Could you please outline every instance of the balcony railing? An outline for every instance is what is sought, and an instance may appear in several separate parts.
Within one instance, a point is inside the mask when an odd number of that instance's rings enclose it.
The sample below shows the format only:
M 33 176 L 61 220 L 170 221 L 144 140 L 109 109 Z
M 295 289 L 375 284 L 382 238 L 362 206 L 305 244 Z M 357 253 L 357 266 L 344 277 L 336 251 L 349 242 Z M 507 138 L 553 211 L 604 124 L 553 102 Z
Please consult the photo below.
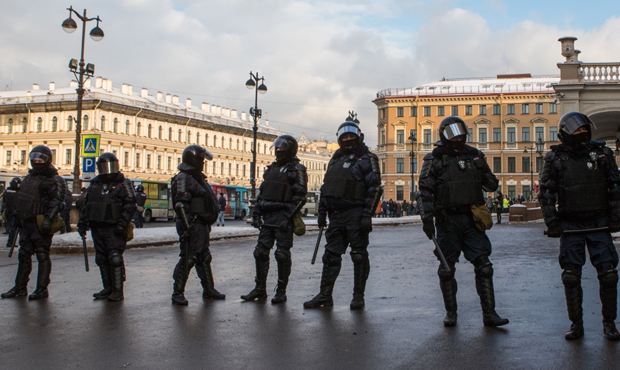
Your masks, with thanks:
M 615 63 L 583 63 L 580 65 L 579 72 L 581 79 L 588 82 L 620 82 L 620 61 Z

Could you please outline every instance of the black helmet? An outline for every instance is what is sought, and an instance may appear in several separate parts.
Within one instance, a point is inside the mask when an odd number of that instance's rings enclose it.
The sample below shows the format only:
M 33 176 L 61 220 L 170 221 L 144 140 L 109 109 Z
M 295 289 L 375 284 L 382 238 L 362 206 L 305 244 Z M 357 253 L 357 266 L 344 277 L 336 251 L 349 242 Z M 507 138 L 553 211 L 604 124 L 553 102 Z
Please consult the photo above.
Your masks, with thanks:
M 30 163 L 33 168 L 38 167 L 45 167 L 51 165 L 52 157 L 52 152 L 47 146 L 43 145 L 36 145 L 31 151 L 29 155 Z
M 204 160 L 212 160 L 213 158 L 212 154 L 205 148 L 201 146 L 193 144 L 185 148 L 182 154 L 182 163 L 177 167 L 181 170 L 198 170 L 202 171 L 204 164 Z
M 438 132 L 440 141 L 444 143 L 461 141 L 464 142 L 466 137 L 468 133 L 467 124 L 459 117 L 455 116 L 451 116 L 442 120 L 440 124 Z
M 20 177 L 16 177 L 12 179 L 9 184 L 9 189 L 16 190 L 18 190 L 20 187 L 22 181 Z
M 100 155 L 97 160 L 96 164 L 99 175 L 115 174 L 120 172 L 119 162 L 114 153 L 107 152 Z
M 295 157 L 297 153 L 298 149 L 298 145 L 297 140 L 293 137 L 289 135 L 282 135 L 277 137 L 272 146 L 275 150 L 276 161 L 281 163 L 289 161 Z
M 136 191 L 140 192 L 144 192 L 144 188 L 142 184 L 140 184 L 136 186 Z
M 362 139 L 362 135 L 361 131 L 359 127 L 359 121 L 355 112 L 349 110 L 349 114 L 343 123 L 340 124 L 337 131 L 337 139 L 341 149 L 348 151 L 353 149 L 360 144 Z
M 569 112 L 562 116 L 559 122 L 558 138 L 565 144 L 576 144 L 589 142 L 591 140 L 592 130 L 594 124 L 589 117 L 582 113 L 578 112 Z M 578 130 L 585 127 L 586 131 Z

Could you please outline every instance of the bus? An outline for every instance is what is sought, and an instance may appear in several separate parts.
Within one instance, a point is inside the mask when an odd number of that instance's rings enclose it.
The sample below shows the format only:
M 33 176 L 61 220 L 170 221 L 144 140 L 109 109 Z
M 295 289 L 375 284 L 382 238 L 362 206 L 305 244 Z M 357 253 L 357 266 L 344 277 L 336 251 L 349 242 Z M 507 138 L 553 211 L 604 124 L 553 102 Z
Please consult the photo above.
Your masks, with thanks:
M 140 184 L 144 187 L 144 191 L 147 197 L 145 203 L 143 216 L 146 223 L 150 222 L 156 219 L 162 219 L 168 221 L 172 220 L 174 217 L 174 206 L 172 203 L 171 191 L 169 182 L 145 180 L 132 180 L 134 187 Z
M 306 202 L 301 210 L 302 215 L 305 216 L 313 215 L 314 216 L 318 215 L 319 200 L 320 194 L 318 191 L 308 191 L 306 197 Z
M 249 214 L 249 192 L 247 188 L 242 186 L 228 185 L 210 184 L 218 199 L 221 192 L 223 194 L 227 202 L 224 214 L 225 219 L 245 219 Z

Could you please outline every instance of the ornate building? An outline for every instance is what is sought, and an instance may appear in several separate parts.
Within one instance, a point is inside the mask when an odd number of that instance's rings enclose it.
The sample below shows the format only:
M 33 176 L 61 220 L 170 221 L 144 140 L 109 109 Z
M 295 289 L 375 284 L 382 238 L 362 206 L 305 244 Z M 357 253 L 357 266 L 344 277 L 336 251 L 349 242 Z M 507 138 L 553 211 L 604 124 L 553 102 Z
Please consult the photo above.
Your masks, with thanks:
M 319 191 L 322 184 L 324 175 L 331 156 L 335 150 L 333 144 L 325 140 L 316 140 L 310 141 L 303 135 L 298 138 L 299 147 L 298 156 L 302 163 L 306 166 L 308 178 L 308 191 Z
M 551 86 L 560 80 L 556 77 L 533 77 L 528 74 L 513 75 L 499 75 L 495 78 L 444 80 L 426 84 L 412 88 L 388 89 L 378 92 L 374 102 L 378 109 L 378 143 L 377 154 L 380 160 L 385 192 L 384 198 L 398 200 L 410 199 L 414 179 L 413 190 L 417 191 L 419 172 L 424 156 L 433 149 L 433 145 L 438 139 L 438 125 L 445 117 L 453 115 L 461 117 L 467 124 L 469 129 L 468 142 L 485 153 L 490 167 L 499 178 L 501 191 L 513 198 L 521 195 L 528 199 L 532 191 L 532 182 L 536 191 L 538 182 L 537 175 L 542 165 L 542 155 L 536 152 L 536 141 L 541 140 L 545 151 L 553 144 L 557 143 L 557 124 L 559 117 L 555 92 Z M 411 140 L 412 133 L 415 139 Z

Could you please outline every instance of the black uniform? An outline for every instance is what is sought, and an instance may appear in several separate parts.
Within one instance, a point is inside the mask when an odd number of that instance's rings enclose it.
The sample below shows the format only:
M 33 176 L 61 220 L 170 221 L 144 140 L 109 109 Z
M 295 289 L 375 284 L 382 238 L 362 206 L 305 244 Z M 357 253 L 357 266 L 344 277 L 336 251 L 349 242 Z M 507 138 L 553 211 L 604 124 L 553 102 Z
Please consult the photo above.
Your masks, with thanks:
M 73 202 L 72 195 L 71 191 L 67 188 L 66 189 L 64 196 L 64 205 L 62 213 L 62 217 L 64 222 L 64 227 L 62 231 L 61 229 L 61 233 L 69 232 L 73 231 L 71 230 L 70 213 Z
M 467 129 L 464 122 L 459 117 L 447 117 L 440 126 L 440 136 L 442 140 L 437 143 L 435 149 L 424 158 L 419 184 L 420 192 L 418 201 L 425 232 L 429 238 L 434 238 L 436 229 L 437 241 L 450 267 L 449 271 L 441 264 L 438 270 L 440 285 L 447 313 L 443 324 L 447 326 L 456 326 L 457 314 L 455 267 L 461 253 L 475 266 L 476 286 L 480 299 L 483 312 L 484 324 L 488 326 L 497 326 L 507 324 L 508 320 L 502 319 L 496 314 L 492 280 L 493 270 L 489 257 L 491 253 L 491 244 L 485 233 L 475 226 L 472 211 L 472 205 L 485 205 L 483 190 L 488 192 L 495 191 L 498 186 L 498 181 L 488 166 L 483 153 L 477 149 L 465 144 Z M 444 137 L 443 130 L 452 125 L 457 125 L 463 133 L 456 135 L 454 143 Z
M 137 206 L 134 217 L 134 222 L 137 228 L 142 228 L 144 224 L 144 208 L 146 201 L 147 197 L 142 188 L 139 186 L 135 193 L 136 197 L 136 202 Z
M 78 224 L 78 230 L 83 236 L 90 227 L 96 253 L 95 260 L 99 267 L 103 286 L 103 290 L 93 295 L 95 299 L 107 299 L 111 301 L 119 301 L 123 299 L 123 283 L 125 279 L 125 269 L 123 255 L 127 242 L 128 228 L 136 207 L 135 195 L 131 181 L 125 178 L 122 173 L 113 173 L 98 176 L 92 179 L 83 202 L 80 202 L 80 216 Z
M 5 222 L 5 226 L 8 234 L 7 247 L 10 247 L 14 240 L 17 236 L 18 226 L 17 212 L 18 200 L 17 198 L 19 189 L 17 186 L 13 186 L 13 180 L 10 186 L 6 189 L 3 195 L 3 209 Z
M 35 146 L 30 155 L 32 163 L 35 156 L 38 162 L 40 157 L 45 157 L 45 163 L 36 163 L 24 179 L 18 193 L 17 200 L 19 207 L 17 211 L 18 221 L 21 227 L 19 243 L 20 247 L 18 255 L 18 267 L 14 287 L 6 293 L 2 294 L 2 298 L 13 298 L 19 296 L 25 296 L 27 292 L 27 285 L 32 267 L 31 255 L 36 254 L 38 262 L 38 272 L 36 289 L 28 298 L 32 300 L 46 298 L 48 294 L 47 288 L 50 282 L 51 262 L 49 255 L 53 235 L 51 230 L 52 222 L 62 210 L 65 190 L 65 181 L 58 175 L 56 170 L 51 164 L 51 151 L 45 146 Z M 37 216 L 42 216 L 42 221 L 37 224 Z
M 613 151 L 606 146 L 604 142 L 587 141 L 580 145 L 571 144 L 566 131 L 562 143 L 551 147 L 551 151 L 545 155 L 543 168 L 540 177 L 540 189 L 539 198 L 550 237 L 560 237 L 560 247 L 559 262 L 563 270 L 562 279 L 564 284 L 569 318 L 572 322 L 571 330 L 566 334 L 566 339 L 576 339 L 583 336 L 581 270 L 586 261 L 584 249 L 587 245 L 591 262 L 597 270 L 600 287 L 600 295 L 605 335 L 612 340 L 619 340 L 620 336 L 615 328 L 617 297 L 616 289 L 618 278 L 617 268 L 618 262 L 618 254 L 612 240 L 610 231 L 620 231 L 620 177 Z M 561 119 L 560 129 L 563 130 L 563 120 L 577 119 L 585 121 L 583 127 L 590 127 L 589 119 L 579 113 L 569 113 Z
M 248 294 L 240 297 L 247 301 L 266 298 L 266 283 L 269 267 L 270 250 L 276 242 L 275 256 L 278 268 L 278 280 L 276 293 L 271 303 L 282 303 L 286 301 L 286 289 L 291 271 L 291 249 L 293 245 L 293 213 L 301 208 L 305 202 L 307 191 L 307 177 L 306 168 L 299 161 L 292 152 L 291 156 L 283 157 L 282 160 L 273 162 L 265 171 L 253 213 L 256 227 L 260 227 L 260 231 L 257 244 L 254 250 L 254 255 L 256 267 L 256 287 Z M 278 138 L 274 145 L 278 144 L 279 139 L 285 137 L 297 153 L 297 141 L 287 134 Z M 276 154 L 280 148 L 276 147 Z
M 323 264 L 320 293 L 311 300 L 303 304 L 306 309 L 333 306 L 332 294 L 333 288 L 341 268 L 342 256 L 348 247 L 352 248 L 350 253 L 354 268 L 354 285 L 351 309 L 360 309 L 364 307 L 364 298 L 365 286 L 370 270 L 370 263 L 367 249 L 369 242 L 368 238 L 372 227 L 372 215 L 381 183 L 381 179 L 377 156 L 369 151 L 368 147 L 361 141 L 361 133 L 356 124 L 347 126 L 349 131 L 339 135 L 340 149 L 335 152 L 328 165 L 321 191 L 319 206 L 319 226 L 325 223 L 325 216 L 329 215 L 329 225 L 325 234 L 327 242 L 322 260 Z M 343 143 L 342 137 L 354 133 L 359 141 L 351 146 Z M 340 128 L 345 129 L 347 123 L 354 121 L 348 119 Z
M 225 295 L 215 290 L 211 264 L 212 258 L 209 248 L 209 237 L 211 226 L 216 221 L 218 210 L 216 196 L 201 171 L 203 167 L 202 163 L 205 157 L 209 158 L 210 154 L 203 148 L 197 145 L 192 145 L 185 149 L 183 156 L 183 161 L 179 166 L 180 171 L 172 180 L 171 186 L 173 203 L 177 212 L 176 225 L 177 231 L 180 237 L 180 258 L 174 270 L 173 276 L 174 280 L 172 300 L 173 304 L 187 305 L 188 303 L 184 296 L 185 286 L 191 269 L 195 264 L 197 273 L 203 288 L 203 299 L 224 299 Z M 190 228 L 187 228 L 180 212 L 185 213 Z M 199 163 L 194 163 L 191 159 L 200 158 Z

